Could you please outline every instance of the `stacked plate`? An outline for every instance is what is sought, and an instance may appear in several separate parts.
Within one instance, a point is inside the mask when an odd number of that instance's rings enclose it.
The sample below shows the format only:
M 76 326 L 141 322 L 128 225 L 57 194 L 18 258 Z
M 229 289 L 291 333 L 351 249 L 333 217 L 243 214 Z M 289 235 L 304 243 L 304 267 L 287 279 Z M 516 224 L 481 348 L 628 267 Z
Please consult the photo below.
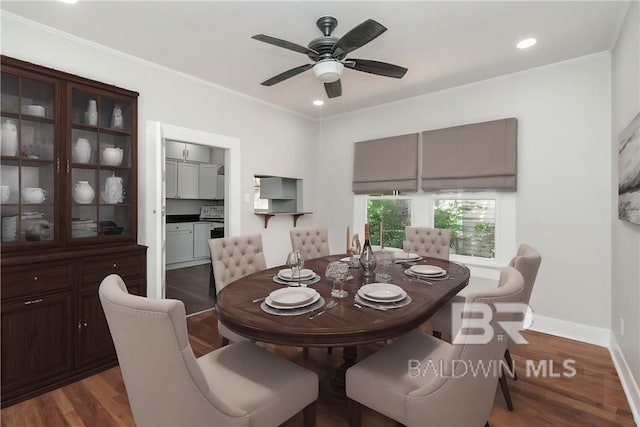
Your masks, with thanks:
M 405 270 L 405 274 L 422 279 L 435 280 L 442 280 L 448 278 L 446 270 L 438 266 L 432 265 L 414 265 L 409 268 Z
M 394 260 L 397 262 L 402 262 L 417 261 L 422 259 L 422 257 L 417 254 L 409 252 L 401 251 L 394 251 L 393 254 Z
M 291 286 L 297 286 L 299 283 L 305 285 L 316 283 L 320 280 L 320 276 L 317 275 L 313 270 L 307 269 L 300 269 L 300 272 L 294 269 L 286 268 L 278 271 L 277 275 L 274 276 L 273 280 L 277 283 L 283 284 Z
M 296 287 L 298 288 L 284 288 L 271 292 L 265 299 L 261 306 L 265 312 L 278 315 L 296 315 L 306 313 L 314 310 L 323 306 L 324 300 L 316 290 L 309 288 Z
M 385 283 L 371 283 L 363 286 L 359 289 L 355 298 L 356 302 L 362 305 L 374 308 L 386 310 L 385 309 L 402 307 L 410 303 L 411 299 L 403 289 L 396 285 Z

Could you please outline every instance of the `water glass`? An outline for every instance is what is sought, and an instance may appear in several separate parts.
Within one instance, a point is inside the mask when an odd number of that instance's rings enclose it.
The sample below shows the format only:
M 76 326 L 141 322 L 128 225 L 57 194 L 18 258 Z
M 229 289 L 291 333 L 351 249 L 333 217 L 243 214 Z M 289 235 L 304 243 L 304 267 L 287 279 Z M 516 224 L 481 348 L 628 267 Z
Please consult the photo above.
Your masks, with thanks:
M 334 261 L 329 263 L 325 272 L 325 277 L 331 280 L 333 285 L 332 287 L 331 296 L 338 298 L 344 298 L 348 296 L 348 292 L 343 289 L 343 285 L 344 281 L 348 278 L 349 274 L 349 266 L 342 262 L 338 261 Z M 335 285 L 339 284 L 339 290 Z
M 376 274 L 376 279 L 381 282 L 388 283 L 391 281 L 390 269 L 393 266 L 394 260 L 391 252 L 386 251 L 382 251 L 376 255 L 377 263 L 382 268 L 382 272 Z
M 294 279 L 297 274 L 298 280 L 298 286 L 300 286 L 300 270 L 303 264 L 302 256 L 300 251 L 291 251 L 287 256 L 286 264 L 290 269 L 292 282 Z

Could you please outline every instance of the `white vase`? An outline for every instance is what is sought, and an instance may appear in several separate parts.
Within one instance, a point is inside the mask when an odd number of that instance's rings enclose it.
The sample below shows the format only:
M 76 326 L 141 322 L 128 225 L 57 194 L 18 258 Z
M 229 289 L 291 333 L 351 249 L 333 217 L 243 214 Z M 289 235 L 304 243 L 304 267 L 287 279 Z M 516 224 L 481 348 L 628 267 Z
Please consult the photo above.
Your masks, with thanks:
M 94 199 L 95 195 L 95 191 L 88 183 L 88 181 L 78 181 L 74 186 L 72 194 L 74 200 L 79 204 L 87 204 L 91 203 Z
M 122 203 L 124 195 L 123 180 L 121 177 L 116 177 L 114 172 L 113 176 L 106 178 L 104 191 L 102 195 L 103 200 L 107 203 L 113 204 Z
M 91 147 L 89 141 L 85 138 L 78 138 L 76 142 L 73 147 L 72 153 L 74 162 L 81 163 L 89 163 L 91 155 Z
M 85 114 L 86 121 L 88 125 L 95 126 L 97 125 L 98 119 L 97 105 L 96 100 L 91 99 L 93 100 L 89 100 L 89 102 L 87 110 Z
M 18 147 L 17 131 L 17 127 L 12 120 L 6 120 L 1 127 L 1 147 L 0 149 L 1 155 L 8 156 L 16 156 Z

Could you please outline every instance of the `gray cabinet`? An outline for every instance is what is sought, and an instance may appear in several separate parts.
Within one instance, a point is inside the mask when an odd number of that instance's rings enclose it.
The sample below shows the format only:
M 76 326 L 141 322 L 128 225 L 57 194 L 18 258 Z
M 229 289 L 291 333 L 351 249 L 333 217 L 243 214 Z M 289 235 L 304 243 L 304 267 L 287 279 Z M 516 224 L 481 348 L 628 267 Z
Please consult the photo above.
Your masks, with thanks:
M 166 158 L 190 162 L 209 163 L 211 151 L 209 147 L 205 146 L 180 142 L 174 141 L 166 141 Z
M 220 194 L 218 180 L 224 176 L 218 176 L 218 171 L 221 165 L 213 164 L 199 164 L 199 182 L 198 199 L 220 199 L 224 198 L 224 193 Z
M 263 199 L 269 199 L 269 212 L 297 212 L 298 203 L 297 198 L 299 180 L 290 178 L 278 177 L 262 177 L 260 180 L 260 197 Z
M 194 223 L 173 223 L 166 225 L 166 264 L 172 264 L 182 262 L 191 261 L 193 258 L 193 237 Z
M 199 199 L 199 164 L 171 161 L 166 161 L 166 184 L 165 186 L 166 198 L 189 199 Z

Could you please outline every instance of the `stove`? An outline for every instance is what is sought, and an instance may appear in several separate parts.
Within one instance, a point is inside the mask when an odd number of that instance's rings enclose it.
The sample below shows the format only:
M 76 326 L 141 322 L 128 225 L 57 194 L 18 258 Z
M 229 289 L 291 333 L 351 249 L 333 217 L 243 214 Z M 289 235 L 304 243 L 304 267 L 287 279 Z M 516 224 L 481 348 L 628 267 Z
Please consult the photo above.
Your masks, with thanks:
M 200 221 L 215 222 L 224 222 L 224 206 L 216 206 L 206 205 L 201 207 L 199 219 Z

